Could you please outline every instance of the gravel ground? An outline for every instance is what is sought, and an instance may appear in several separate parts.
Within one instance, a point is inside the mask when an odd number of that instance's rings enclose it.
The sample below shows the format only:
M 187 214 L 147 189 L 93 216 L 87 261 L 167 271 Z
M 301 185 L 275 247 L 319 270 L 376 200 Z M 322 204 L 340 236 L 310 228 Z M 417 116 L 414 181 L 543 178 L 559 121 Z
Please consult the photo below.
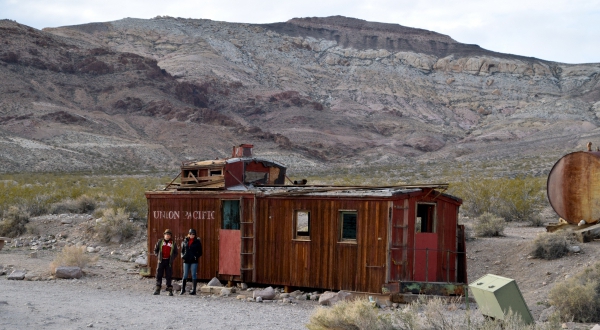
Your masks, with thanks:
M 273 302 L 267 303 L 244 302 L 231 297 L 226 298 L 203 295 L 195 296 L 188 295 L 169 297 L 164 293 L 155 297 L 151 294 L 152 280 L 141 280 L 147 284 L 147 290 L 141 291 L 129 288 L 106 288 L 99 286 L 95 289 L 89 287 L 93 284 L 86 280 L 28 281 L 10 281 L 3 277 L 0 281 L 0 329 L 40 328 L 45 329 L 77 329 L 90 327 L 104 329 L 265 329 L 273 328 L 304 329 L 314 306 L 282 304 Z

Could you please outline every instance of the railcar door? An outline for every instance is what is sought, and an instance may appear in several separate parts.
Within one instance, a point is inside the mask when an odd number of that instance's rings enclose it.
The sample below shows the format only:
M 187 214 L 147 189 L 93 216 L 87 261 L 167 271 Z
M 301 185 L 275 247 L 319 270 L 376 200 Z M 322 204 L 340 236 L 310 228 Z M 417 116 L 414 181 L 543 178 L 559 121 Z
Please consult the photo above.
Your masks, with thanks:
M 241 259 L 240 255 L 241 249 L 241 237 L 240 224 L 242 217 L 242 205 L 241 199 L 234 200 L 221 200 L 221 224 L 219 232 L 219 275 L 228 275 L 239 276 L 241 273 Z

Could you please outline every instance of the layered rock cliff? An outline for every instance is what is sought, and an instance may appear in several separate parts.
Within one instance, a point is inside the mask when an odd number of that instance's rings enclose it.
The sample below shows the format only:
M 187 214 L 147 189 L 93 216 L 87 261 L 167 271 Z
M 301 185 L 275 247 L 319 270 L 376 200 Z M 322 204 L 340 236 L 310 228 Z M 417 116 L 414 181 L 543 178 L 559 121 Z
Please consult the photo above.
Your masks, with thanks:
M 183 159 L 225 156 L 231 145 L 245 142 L 257 144 L 257 150 L 297 168 L 376 164 L 384 166 L 420 162 L 510 161 L 515 158 L 540 157 L 554 158 L 597 138 L 600 112 L 600 64 L 569 65 L 485 50 L 477 46 L 462 44 L 443 34 L 396 25 L 339 17 L 292 19 L 284 23 L 257 25 L 162 17 L 149 20 L 132 19 L 48 29 L 37 31 L 4 20 L 0 27 L 16 31 L 0 33 L 1 43 L 10 42 L 1 52 L 0 76 L 9 78 L 0 83 L 1 103 L 2 129 L 6 145 L 30 152 L 33 161 L 47 149 L 28 147 L 25 142 L 61 148 L 69 155 L 86 150 L 109 150 L 92 160 L 84 155 L 75 163 L 55 159 L 39 168 L 43 170 L 113 166 L 142 168 L 172 166 Z M 85 122 L 60 118 L 83 118 Z M 21 161 L 13 155 L 14 167 Z

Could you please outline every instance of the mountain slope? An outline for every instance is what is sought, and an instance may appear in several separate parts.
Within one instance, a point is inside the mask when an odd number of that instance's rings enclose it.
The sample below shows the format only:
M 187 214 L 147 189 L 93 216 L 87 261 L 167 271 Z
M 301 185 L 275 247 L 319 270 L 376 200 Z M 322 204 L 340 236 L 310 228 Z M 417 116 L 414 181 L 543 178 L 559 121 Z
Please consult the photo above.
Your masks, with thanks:
M 597 138 L 600 112 L 600 64 L 569 65 L 485 50 L 475 45 L 462 44 L 445 35 L 425 30 L 335 16 L 323 18 L 300 18 L 281 23 L 257 25 L 162 17 L 148 20 L 132 19 L 47 29 L 34 32 L 66 45 L 51 44 L 34 57 L 29 50 L 41 47 L 30 39 L 29 45 L 4 52 L 0 74 L 16 78 L 24 89 L 34 88 L 25 95 L 7 92 L 13 87 L 2 87 L 2 95 L 13 95 L 0 109 L 9 109 L 20 103 L 20 110 L 4 110 L 2 115 L 15 117 L 0 126 L 7 138 L 14 135 L 71 149 L 76 147 L 57 138 L 28 131 L 17 116 L 40 112 L 41 119 L 40 101 L 59 107 L 66 113 L 101 118 L 112 123 L 103 127 L 61 122 L 59 132 L 74 131 L 136 141 L 130 156 L 120 159 L 120 164 L 142 168 L 171 166 L 188 158 L 225 156 L 231 145 L 243 142 L 256 143 L 258 151 L 301 169 L 368 164 L 388 165 L 421 162 L 511 161 L 516 157 L 555 157 Z M 77 69 L 71 73 L 44 68 L 28 62 L 35 58 L 62 58 L 59 49 L 51 55 L 44 51 L 55 49 L 74 48 L 81 59 L 70 60 Z M 77 71 L 81 62 L 98 60 L 113 69 L 100 73 Z M 118 64 L 124 56 L 138 56 L 149 69 L 139 70 L 129 64 Z M 55 84 L 61 75 L 79 85 L 90 85 L 83 94 L 76 89 Z M 55 94 L 30 85 L 34 76 L 44 82 L 53 81 Z M 99 155 L 101 168 L 114 162 L 109 154 Z M 33 38 L 25 26 L 11 38 Z M 132 155 L 148 148 L 155 150 L 156 156 Z M 20 61 L 11 61 L 10 52 L 19 54 Z M 79 168 L 97 166 L 83 160 Z M 16 25 L 5 20 L 2 25 Z

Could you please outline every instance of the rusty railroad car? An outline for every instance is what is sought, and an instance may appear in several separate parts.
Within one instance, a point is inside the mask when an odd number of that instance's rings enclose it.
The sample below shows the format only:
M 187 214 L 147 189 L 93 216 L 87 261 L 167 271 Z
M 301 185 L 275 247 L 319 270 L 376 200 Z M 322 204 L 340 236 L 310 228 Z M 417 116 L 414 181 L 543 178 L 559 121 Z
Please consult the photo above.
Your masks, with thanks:
M 222 280 L 271 285 L 376 293 L 399 292 L 403 283 L 466 283 L 466 263 L 463 228 L 457 224 L 458 212 L 462 200 L 442 193 L 448 185 L 434 185 L 379 187 L 358 187 L 283 185 L 285 167 L 278 163 L 252 157 L 250 144 L 234 147 L 233 158 L 184 164 L 180 175 L 183 180 L 177 184 L 171 183 L 164 191 L 146 191 L 148 206 L 148 246 L 150 253 L 165 228 L 172 229 L 177 244 L 181 242 L 189 228 L 195 228 L 203 243 L 204 252 L 199 264 L 198 277 L 202 279 L 217 277 Z M 182 259 L 178 258 L 174 267 L 174 277 L 182 277 Z M 149 256 L 151 274 L 155 275 L 156 257 Z M 220 176 L 212 181 L 211 175 Z

